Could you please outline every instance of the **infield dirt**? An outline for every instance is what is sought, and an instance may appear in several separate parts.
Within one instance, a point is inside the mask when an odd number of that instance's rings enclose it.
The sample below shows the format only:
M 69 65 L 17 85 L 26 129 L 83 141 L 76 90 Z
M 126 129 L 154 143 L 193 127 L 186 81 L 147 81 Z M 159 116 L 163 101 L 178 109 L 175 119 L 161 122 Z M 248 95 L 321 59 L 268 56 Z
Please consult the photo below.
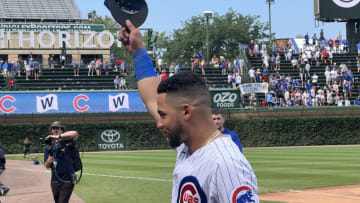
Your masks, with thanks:
M 0 200 L 5 203 L 47 203 L 54 202 L 50 186 L 50 171 L 46 169 L 43 165 L 33 165 L 32 162 L 27 161 L 23 161 L 7 160 L 5 172 L 0 176 L 2 182 L 7 185 L 10 189 L 9 193 L 5 196 L 1 196 Z M 86 202 L 81 199 L 73 192 L 70 202 L 73 203 L 82 203 Z

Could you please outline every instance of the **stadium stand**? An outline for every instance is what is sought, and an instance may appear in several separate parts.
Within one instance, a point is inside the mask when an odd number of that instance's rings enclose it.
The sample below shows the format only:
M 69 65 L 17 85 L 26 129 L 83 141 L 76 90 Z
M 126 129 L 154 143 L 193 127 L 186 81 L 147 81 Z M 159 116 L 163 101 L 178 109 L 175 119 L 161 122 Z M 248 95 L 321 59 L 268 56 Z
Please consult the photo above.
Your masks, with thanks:
M 40 22 L 69 22 L 73 20 L 81 20 L 81 13 L 75 2 L 72 0 L 66 0 L 62 1 L 54 0 L 0 0 L 0 18 L 2 22 L 16 22 L 17 19 L 22 22 L 28 20 L 32 22 L 37 20 Z
M 3 91 L 6 89 L 6 82 L 4 76 L 0 74 L 0 90 Z
M 210 66 L 206 68 L 205 69 L 206 74 L 202 76 L 203 78 L 206 82 L 209 87 L 216 88 L 226 88 L 227 86 L 227 75 L 222 75 L 221 73 L 221 69 L 219 68 L 215 68 L 212 66 Z M 189 69 L 183 69 L 180 71 L 192 71 Z M 198 73 L 201 74 L 201 70 L 200 69 Z
M 60 87 L 63 90 L 114 90 L 114 86 L 113 81 L 116 75 L 120 75 L 120 73 L 111 71 L 110 70 L 109 75 L 93 76 L 88 76 L 88 69 L 80 69 L 79 76 L 75 77 L 71 66 L 67 66 L 66 68 L 62 69 L 42 69 L 42 76 L 39 77 L 39 80 L 35 80 L 31 76 L 29 80 L 25 80 L 25 75 L 23 74 L 19 77 L 14 77 L 16 86 L 16 90 L 20 91 L 35 90 L 59 90 Z M 137 89 L 135 78 L 134 76 L 126 76 L 127 85 L 128 89 Z
M 22 73 L 21 77 L 15 77 L 16 90 L 22 91 L 31 90 L 57 90 L 61 87 L 62 90 L 113 90 L 114 86 L 113 81 L 116 76 L 121 74 L 118 72 L 110 71 L 108 76 L 104 75 L 98 76 L 88 76 L 88 69 L 80 69 L 80 76 L 76 77 L 73 74 L 73 69 L 70 65 L 63 69 L 58 68 L 54 69 L 50 69 L 46 68 L 42 70 L 42 76 L 40 76 L 39 80 L 35 80 L 31 76 L 29 80 L 25 80 L 25 75 Z M 203 76 L 209 87 L 216 88 L 227 88 L 227 75 L 221 75 L 221 69 L 217 69 L 210 67 L 206 69 L 206 74 L 207 75 Z M 136 78 L 130 75 L 125 77 L 127 84 L 127 89 L 137 89 Z M 184 68 L 180 71 L 190 71 L 190 68 Z
M 349 98 L 351 102 L 355 100 L 359 96 L 358 88 L 360 84 L 359 80 L 360 74 L 357 70 L 357 65 L 356 61 L 357 53 L 348 53 L 344 54 L 333 54 L 333 62 L 337 64 L 338 66 L 342 63 L 346 64 L 352 71 L 354 78 L 354 87 L 352 92 L 352 96 Z M 299 72 L 292 67 L 291 61 L 286 61 L 284 56 L 285 55 L 281 54 L 281 68 L 278 73 L 283 76 L 290 76 L 294 79 L 299 79 Z M 313 65 L 311 67 L 311 75 L 316 72 L 319 77 L 318 83 L 318 87 L 322 87 L 326 86 L 326 82 L 324 73 L 326 66 L 325 64 L 320 64 L 319 66 Z M 256 56 L 249 56 L 248 58 L 251 65 L 253 67 L 256 69 L 258 68 L 262 69 L 263 62 L 260 54 Z M 261 105 L 261 103 L 265 98 L 265 94 L 256 94 L 256 100 L 258 105 Z M 269 69 L 269 74 L 273 74 L 276 75 L 276 71 Z M 339 86 L 340 91 L 341 95 L 343 91 L 343 86 Z M 246 96 L 245 101 L 248 101 L 248 96 Z M 294 57 L 298 58 L 298 55 L 294 55 Z M 306 88 L 301 88 L 302 92 Z

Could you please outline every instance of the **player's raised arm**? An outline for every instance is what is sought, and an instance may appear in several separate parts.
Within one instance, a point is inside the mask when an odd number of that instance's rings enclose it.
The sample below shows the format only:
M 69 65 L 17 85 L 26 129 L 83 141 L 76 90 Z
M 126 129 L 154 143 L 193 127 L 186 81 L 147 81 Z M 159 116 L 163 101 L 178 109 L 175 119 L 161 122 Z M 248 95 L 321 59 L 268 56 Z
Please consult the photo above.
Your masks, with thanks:
M 128 31 L 125 27 L 121 28 L 119 35 L 119 40 L 123 43 L 125 47 L 133 56 L 135 69 L 135 73 L 140 94 L 143 101 L 150 114 L 154 117 L 155 121 L 158 121 L 159 115 L 157 112 L 157 88 L 159 84 L 159 79 L 158 79 L 151 60 L 146 50 L 143 46 L 142 36 L 140 30 L 135 27 L 130 21 L 131 20 L 126 20 L 126 24 Z

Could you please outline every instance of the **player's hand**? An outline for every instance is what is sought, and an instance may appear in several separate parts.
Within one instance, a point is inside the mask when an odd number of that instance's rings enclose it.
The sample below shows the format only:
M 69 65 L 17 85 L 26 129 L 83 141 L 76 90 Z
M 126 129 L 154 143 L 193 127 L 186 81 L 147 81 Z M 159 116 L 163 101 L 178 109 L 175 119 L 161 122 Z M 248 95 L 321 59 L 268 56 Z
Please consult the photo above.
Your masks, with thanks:
M 122 42 L 127 50 L 132 54 L 137 50 L 143 47 L 142 35 L 141 34 L 140 30 L 135 27 L 131 22 L 130 20 L 126 20 L 126 26 L 128 29 L 128 30 L 124 27 L 122 27 L 119 33 L 118 39 Z
M 44 164 L 47 169 L 51 167 L 51 165 L 54 161 L 54 157 L 49 155 L 48 158 Z
M 54 157 L 52 156 L 48 156 L 47 162 L 53 163 L 52 162 L 54 161 Z

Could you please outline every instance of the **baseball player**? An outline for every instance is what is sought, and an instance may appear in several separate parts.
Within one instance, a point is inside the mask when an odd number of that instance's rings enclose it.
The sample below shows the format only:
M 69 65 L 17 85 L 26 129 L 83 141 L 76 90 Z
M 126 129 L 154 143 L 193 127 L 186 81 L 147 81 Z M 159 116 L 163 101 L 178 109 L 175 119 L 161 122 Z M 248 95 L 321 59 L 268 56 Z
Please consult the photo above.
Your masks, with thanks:
M 212 118 L 218 130 L 224 135 L 229 135 L 235 144 L 237 145 L 241 152 L 243 152 L 242 148 L 242 144 L 240 140 L 238 135 L 234 132 L 226 128 L 224 128 L 224 125 L 225 119 L 222 114 L 220 110 L 218 109 L 214 109 L 212 112 Z
M 181 72 L 159 83 L 151 60 L 143 46 L 141 32 L 127 19 L 126 25 L 130 33 L 123 26 L 119 34 L 119 39 L 133 56 L 135 67 L 135 73 L 141 97 L 149 112 L 154 118 L 159 128 L 171 147 L 176 148 L 177 158 L 173 174 L 172 203 L 194 202 L 205 203 L 235 203 L 258 202 L 257 179 L 249 163 L 231 139 L 222 135 L 212 120 L 210 108 L 211 104 L 209 91 L 201 77 L 192 72 Z

